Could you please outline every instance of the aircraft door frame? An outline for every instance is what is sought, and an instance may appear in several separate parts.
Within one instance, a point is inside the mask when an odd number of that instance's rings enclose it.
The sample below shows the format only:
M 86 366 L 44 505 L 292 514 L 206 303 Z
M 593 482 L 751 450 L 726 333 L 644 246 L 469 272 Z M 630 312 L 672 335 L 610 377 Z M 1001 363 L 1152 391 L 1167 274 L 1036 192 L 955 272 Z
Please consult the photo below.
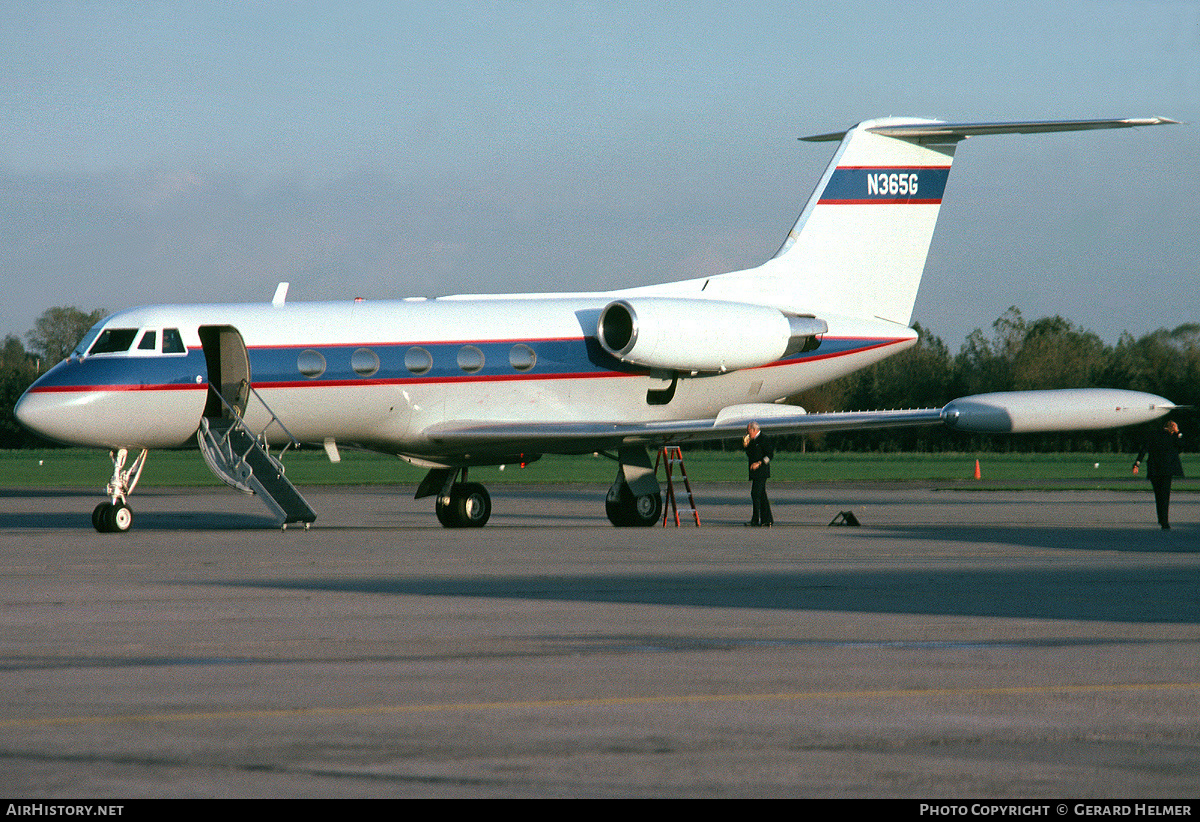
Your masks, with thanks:
M 245 413 L 251 381 L 251 375 L 248 354 L 243 338 L 235 327 L 227 325 L 201 326 L 198 330 L 207 366 L 209 387 L 215 391 L 236 409 L 239 416 Z M 215 396 L 209 395 L 203 415 L 210 418 L 229 417 L 229 411 Z

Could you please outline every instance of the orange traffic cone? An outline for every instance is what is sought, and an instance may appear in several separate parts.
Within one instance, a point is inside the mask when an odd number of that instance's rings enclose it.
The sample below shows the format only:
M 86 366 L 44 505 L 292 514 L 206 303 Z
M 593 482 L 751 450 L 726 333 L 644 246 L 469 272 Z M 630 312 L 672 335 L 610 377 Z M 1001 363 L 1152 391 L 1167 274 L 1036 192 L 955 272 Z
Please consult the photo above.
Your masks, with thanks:
M 980 463 L 978 459 L 975 461 L 974 474 L 974 479 L 981 479 Z

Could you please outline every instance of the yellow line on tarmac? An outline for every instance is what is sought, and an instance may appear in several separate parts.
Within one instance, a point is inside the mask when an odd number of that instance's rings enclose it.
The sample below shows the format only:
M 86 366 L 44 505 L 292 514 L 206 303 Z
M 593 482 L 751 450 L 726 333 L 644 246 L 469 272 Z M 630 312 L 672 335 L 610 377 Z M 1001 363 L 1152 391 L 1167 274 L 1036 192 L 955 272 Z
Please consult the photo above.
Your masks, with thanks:
M 921 689 L 886 689 L 726 694 L 687 694 L 545 700 L 298 708 L 131 714 L 107 716 L 48 717 L 0 720 L 0 728 L 99 725 L 105 724 L 182 722 L 238 719 L 243 720 L 300 717 L 338 717 L 488 711 L 534 710 L 549 708 L 605 707 L 713 703 L 735 703 L 835 699 L 918 698 L 994 695 L 1077 694 L 1195 690 L 1200 688 L 1197 682 L 1170 683 L 1085 684 L 973 688 Z

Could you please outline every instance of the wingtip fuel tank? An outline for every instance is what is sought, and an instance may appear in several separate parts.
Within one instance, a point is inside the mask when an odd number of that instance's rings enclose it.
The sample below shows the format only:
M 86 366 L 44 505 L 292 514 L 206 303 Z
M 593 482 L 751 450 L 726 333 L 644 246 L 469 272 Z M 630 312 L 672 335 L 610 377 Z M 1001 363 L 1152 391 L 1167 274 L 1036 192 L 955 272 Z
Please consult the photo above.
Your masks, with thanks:
M 943 407 L 941 414 L 946 424 L 955 430 L 979 433 L 1028 433 L 1115 428 L 1149 422 L 1164 416 L 1176 406 L 1163 397 L 1142 392 L 1118 389 L 1060 389 L 987 393 L 955 399 Z

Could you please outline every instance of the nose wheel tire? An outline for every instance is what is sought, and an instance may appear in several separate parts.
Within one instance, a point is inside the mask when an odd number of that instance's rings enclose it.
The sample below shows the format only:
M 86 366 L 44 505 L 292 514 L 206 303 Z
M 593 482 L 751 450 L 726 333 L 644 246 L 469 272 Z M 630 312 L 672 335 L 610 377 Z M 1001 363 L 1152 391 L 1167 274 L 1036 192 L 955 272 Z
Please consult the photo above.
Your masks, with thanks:
M 112 533 L 125 532 L 131 527 L 133 518 L 132 511 L 130 507 L 124 503 L 101 502 L 92 512 L 92 524 L 99 533 Z
M 96 531 L 101 532 L 105 532 L 104 521 L 104 517 L 108 508 L 111 508 L 113 504 L 110 502 L 102 502 L 96 506 L 92 513 L 92 523 Z

